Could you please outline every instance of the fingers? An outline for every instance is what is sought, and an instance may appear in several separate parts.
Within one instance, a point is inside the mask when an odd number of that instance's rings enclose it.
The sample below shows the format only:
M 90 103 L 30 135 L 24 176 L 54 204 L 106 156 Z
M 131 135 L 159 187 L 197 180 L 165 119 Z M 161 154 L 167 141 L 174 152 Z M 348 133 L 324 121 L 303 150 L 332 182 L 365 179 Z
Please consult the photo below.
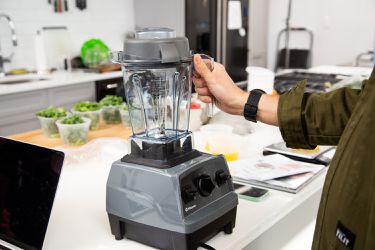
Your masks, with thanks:
M 208 88 L 206 87 L 200 88 L 196 87 L 195 90 L 198 95 L 204 96 L 208 95 L 206 96 L 210 96 L 212 95 Z
M 200 56 L 201 55 L 196 54 L 195 56 L 194 54 L 194 66 L 196 73 L 197 73 L 203 78 L 207 80 L 208 77 L 209 79 L 211 75 L 211 71 L 210 70 Z
M 195 86 L 199 88 L 205 87 L 207 86 L 206 82 L 203 78 L 199 78 L 193 77 L 193 79 L 192 79 L 194 83 Z
M 202 96 L 198 95 L 198 99 L 205 103 L 211 103 L 212 101 L 212 97 L 210 96 Z

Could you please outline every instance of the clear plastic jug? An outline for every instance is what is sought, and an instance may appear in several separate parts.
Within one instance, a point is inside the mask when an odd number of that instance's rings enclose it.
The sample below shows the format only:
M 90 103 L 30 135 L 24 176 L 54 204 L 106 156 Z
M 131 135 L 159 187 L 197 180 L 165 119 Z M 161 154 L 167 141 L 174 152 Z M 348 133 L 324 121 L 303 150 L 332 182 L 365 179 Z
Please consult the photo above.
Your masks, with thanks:
M 175 37 L 175 31 L 168 29 L 146 29 L 136 33 L 136 38 L 125 40 L 124 51 L 118 52 L 111 52 L 110 57 L 112 62 L 121 64 L 124 76 L 124 83 L 125 91 L 133 133 L 133 137 L 145 140 L 151 140 L 155 142 L 169 141 L 183 137 L 189 133 L 189 122 L 190 104 L 192 89 L 192 54 L 190 50 L 187 38 L 183 37 Z M 205 59 L 214 60 L 203 54 Z

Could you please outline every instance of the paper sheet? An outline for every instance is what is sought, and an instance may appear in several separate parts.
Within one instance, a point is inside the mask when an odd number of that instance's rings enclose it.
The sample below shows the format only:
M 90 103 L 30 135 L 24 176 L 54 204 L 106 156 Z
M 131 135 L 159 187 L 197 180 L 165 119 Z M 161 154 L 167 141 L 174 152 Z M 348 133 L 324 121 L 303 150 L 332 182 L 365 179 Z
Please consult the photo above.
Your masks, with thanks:
M 228 30 L 232 30 L 241 29 L 242 27 L 242 21 L 241 2 L 239 1 L 228 1 L 228 19 L 227 26 Z
M 324 167 L 323 165 L 319 165 L 301 162 L 292 160 L 284 156 L 277 154 L 273 154 L 275 155 L 271 155 L 253 159 L 241 160 L 228 163 L 229 165 L 232 176 L 245 180 L 252 180 L 263 181 L 304 173 L 310 172 L 314 172 L 313 168 L 317 170 Z

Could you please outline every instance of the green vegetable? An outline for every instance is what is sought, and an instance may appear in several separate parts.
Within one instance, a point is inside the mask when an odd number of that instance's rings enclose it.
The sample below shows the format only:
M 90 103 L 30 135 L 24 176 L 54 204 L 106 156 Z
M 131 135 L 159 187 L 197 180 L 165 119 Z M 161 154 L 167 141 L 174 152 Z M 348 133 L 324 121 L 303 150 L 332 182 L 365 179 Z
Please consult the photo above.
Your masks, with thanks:
M 87 142 L 87 136 L 89 128 L 89 125 L 84 118 L 76 114 L 74 114 L 64 118 L 63 118 L 57 122 L 57 125 L 59 129 L 62 141 L 66 144 L 69 145 L 81 145 Z
M 127 106 L 124 102 L 120 107 L 120 109 L 128 111 L 128 104 Z
M 74 104 L 73 110 L 76 111 L 80 112 L 95 111 L 100 109 L 101 107 L 102 106 L 98 103 L 96 102 L 85 101 L 81 102 Z
M 101 99 L 99 103 L 104 106 L 118 106 L 122 104 L 123 102 L 123 98 L 120 96 L 111 95 L 107 95 L 102 99 Z
M 80 124 L 85 122 L 82 118 L 82 117 L 76 114 L 72 114 L 74 115 L 71 115 L 65 118 L 60 122 L 63 124 Z
M 94 68 L 108 62 L 108 57 L 109 49 L 107 45 L 102 41 L 99 39 L 90 39 L 83 44 L 81 48 L 81 57 L 83 61 L 83 63 L 87 66 Z
M 71 127 L 73 128 L 66 128 L 62 131 L 59 133 L 61 133 L 61 137 L 64 143 L 68 145 L 78 146 L 79 145 L 85 144 L 87 141 L 87 130 L 81 127 L 75 128 Z
M 96 102 L 84 101 L 82 102 L 76 103 L 73 108 L 72 112 L 84 117 L 91 119 L 90 130 L 95 130 L 99 128 L 100 118 L 100 114 L 101 104 L 100 104 Z
M 67 115 L 67 110 L 64 108 L 57 108 L 53 106 L 51 106 L 47 108 L 40 111 L 35 114 L 38 116 L 48 118 L 58 118 L 63 117 Z

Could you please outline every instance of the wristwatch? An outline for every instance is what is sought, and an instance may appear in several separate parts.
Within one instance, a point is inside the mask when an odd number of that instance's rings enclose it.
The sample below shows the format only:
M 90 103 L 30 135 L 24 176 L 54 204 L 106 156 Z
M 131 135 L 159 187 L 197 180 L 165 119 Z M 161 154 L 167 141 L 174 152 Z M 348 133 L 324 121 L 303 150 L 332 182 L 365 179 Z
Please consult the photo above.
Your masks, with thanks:
M 252 89 L 250 93 L 247 101 L 244 107 L 244 118 L 248 120 L 256 123 L 257 122 L 256 117 L 258 109 L 258 104 L 260 99 L 262 95 L 266 93 L 266 92 L 260 89 Z

